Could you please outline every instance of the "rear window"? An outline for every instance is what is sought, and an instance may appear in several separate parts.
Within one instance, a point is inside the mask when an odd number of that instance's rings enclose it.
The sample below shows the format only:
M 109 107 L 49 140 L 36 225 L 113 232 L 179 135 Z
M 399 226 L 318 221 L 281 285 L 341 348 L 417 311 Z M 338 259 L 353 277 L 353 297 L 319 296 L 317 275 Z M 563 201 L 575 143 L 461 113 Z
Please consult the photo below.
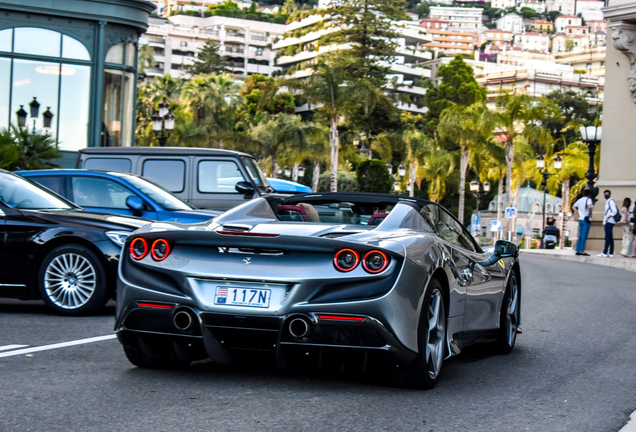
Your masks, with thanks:
M 279 207 L 278 211 L 280 220 L 291 221 L 299 221 L 335 224 L 347 224 L 377 226 L 383 221 L 394 207 L 394 205 L 341 202 L 336 203 L 324 203 L 318 204 L 300 203 L 293 205 L 283 205 Z
M 131 160 L 124 158 L 89 158 L 85 160 L 82 168 L 89 170 L 108 171 L 115 171 L 120 172 L 131 173 Z
M 185 175 L 185 163 L 181 160 L 146 160 L 143 164 L 142 176 L 172 192 L 177 193 L 184 191 Z

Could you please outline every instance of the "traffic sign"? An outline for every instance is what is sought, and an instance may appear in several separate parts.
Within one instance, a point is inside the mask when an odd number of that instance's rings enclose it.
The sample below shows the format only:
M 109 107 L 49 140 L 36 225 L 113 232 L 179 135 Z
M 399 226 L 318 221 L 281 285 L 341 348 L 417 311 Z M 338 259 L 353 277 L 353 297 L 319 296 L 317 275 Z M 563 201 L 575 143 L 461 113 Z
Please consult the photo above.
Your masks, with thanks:
M 491 220 L 490 223 L 490 232 L 500 232 L 501 230 L 501 221 L 495 220 Z
M 516 218 L 517 214 L 517 209 L 514 207 L 507 207 L 509 208 L 505 208 L 505 217 L 508 218 Z

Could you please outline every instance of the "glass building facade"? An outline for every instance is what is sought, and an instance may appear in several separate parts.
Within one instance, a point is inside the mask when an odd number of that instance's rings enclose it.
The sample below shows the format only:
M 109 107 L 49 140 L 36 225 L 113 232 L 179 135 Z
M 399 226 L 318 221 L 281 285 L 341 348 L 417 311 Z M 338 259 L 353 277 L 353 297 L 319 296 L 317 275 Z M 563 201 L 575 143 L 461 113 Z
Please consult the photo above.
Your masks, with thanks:
M 35 99 L 40 105 L 39 118 L 27 117 L 27 127 L 39 130 L 43 127 L 42 113 L 47 109 L 54 115 L 48 133 L 56 138 L 60 150 L 73 153 L 82 148 L 96 146 L 131 146 L 134 140 L 138 37 L 145 31 L 149 15 L 155 6 L 143 0 L 0 0 L 0 129 L 18 124 L 16 112 L 22 108 L 29 113 L 29 105 Z

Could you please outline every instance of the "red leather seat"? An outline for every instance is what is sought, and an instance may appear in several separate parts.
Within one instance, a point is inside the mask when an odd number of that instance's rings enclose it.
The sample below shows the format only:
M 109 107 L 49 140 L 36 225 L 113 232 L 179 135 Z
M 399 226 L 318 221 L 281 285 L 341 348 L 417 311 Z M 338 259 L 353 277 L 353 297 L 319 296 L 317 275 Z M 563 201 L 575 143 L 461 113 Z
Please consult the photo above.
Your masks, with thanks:
M 367 224 L 368 226 L 372 226 L 379 225 L 388 215 L 388 213 L 376 213 L 372 215 Z
M 278 211 L 281 216 L 293 216 L 294 212 L 299 214 L 302 218 L 302 220 L 306 221 L 307 219 L 307 214 L 304 208 L 303 208 L 299 206 L 289 205 L 282 205 L 278 207 Z

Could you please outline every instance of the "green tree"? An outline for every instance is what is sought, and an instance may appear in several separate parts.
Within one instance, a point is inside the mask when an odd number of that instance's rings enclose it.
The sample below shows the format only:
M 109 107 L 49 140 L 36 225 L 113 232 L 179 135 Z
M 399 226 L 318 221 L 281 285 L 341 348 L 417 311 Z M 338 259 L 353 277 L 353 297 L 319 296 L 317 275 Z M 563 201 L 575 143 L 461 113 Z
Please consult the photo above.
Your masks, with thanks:
M 139 73 L 144 73 L 146 68 L 155 66 L 156 63 L 154 57 L 154 49 L 147 44 L 139 46 L 138 57 L 138 65 Z
M 456 105 L 451 106 L 444 110 L 441 116 L 438 131 L 441 138 L 450 140 L 455 143 L 460 150 L 460 174 L 458 220 L 463 224 L 464 218 L 466 173 L 469 165 L 476 166 L 480 149 L 485 141 L 491 136 L 493 125 L 488 119 L 488 108 L 482 103 L 478 102 L 468 107 Z
M 243 86 L 238 93 L 245 98 L 247 112 L 252 119 L 258 120 L 257 116 L 261 113 L 275 114 L 280 113 L 294 114 L 296 110 L 295 97 L 290 93 L 285 91 L 281 91 L 281 82 L 278 81 L 271 77 L 267 77 L 261 74 L 253 74 L 246 78 Z
M 520 13 L 525 19 L 529 19 L 537 16 L 537 12 L 533 9 L 528 7 L 522 7 L 520 11 Z
M 26 170 L 60 168 L 61 166 L 53 161 L 62 156 L 58 149 L 54 138 L 50 135 L 46 133 L 33 133 L 29 132 L 28 128 L 22 128 L 10 125 L 11 127 L 0 130 L 0 163 L 2 167 L 8 170 Z
M 350 48 L 346 50 L 346 54 L 356 59 L 360 68 L 354 72 L 371 77 L 379 84 L 385 83 L 388 68 L 380 65 L 378 61 L 391 61 L 400 35 L 393 21 L 401 19 L 408 19 L 405 8 L 406 0 L 342 0 L 333 3 L 328 12 L 332 20 L 332 24 L 336 31 L 325 35 L 320 41 L 324 44 L 350 44 Z
M 390 193 L 393 186 L 392 180 L 385 163 L 376 159 L 368 159 L 359 164 L 356 170 L 356 176 L 360 192 L 386 193 Z
M 429 108 L 424 117 L 426 131 L 430 136 L 434 133 L 438 125 L 441 114 L 445 109 L 454 104 L 469 106 L 476 102 L 481 102 L 485 101 L 486 95 L 486 90 L 476 82 L 472 67 L 465 63 L 461 56 L 457 56 L 447 65 L 441 66 L 438 71 L 438 75 L 441 79 L 440 85 L 436 87 L 429 83 L 429 87 L 425 97 L 425 105 Z
M 300 83 L 288 80 L 287 85 L 301 88 L 304 96 L 309 102 L 318 107 L 315 113 L 320 117 L 324 118 L 329 125 L 330 131 L 329 137 L 331 182 L 330 191 L 334 192 L 338 190 L 338 176 L 337 171 L 339 156 L 339 140 L 338 125 L 340 117 L 346 113 L 353 103 L 347 83 L 351 81 L 349 73 L 355 62 L 352 58 L 340 55 L 332 54 L 321 57 L 317 63 L 313 66 L 314 72 L 305 83 Z
M 548 13 L 547 11 L 547 16 L 548 20 L 554 23 L 556 18 L 561 15 L 562 15 L 562 13 L 558 11 L 549 11 Z
M 208 39 L 203 47 L 199 52 L 193 63 L 186 68 L 186 72 L 192 75 L 209 74 L 213 73 L 220 74 L 229 70 L 227 57 L 219 54 L 219 44 L 212 39 Z
M 356 178 L 354 174 L 350 172 L 346 171 L 337 171 L 337 182 L 339 191 L 344 192 L 354 192 L 359 190 Z M 332 182 L 332 176 L 330 172 L 325 172 L 320 175 L 318 187 L 318 191 L 321 192 L 330 191 Z
M 558 118 L 560 114 L 557 105 L 545 98 L 534 98 L 525 94 L 511 94 L 507 93 L 495 99 L 496 105 L 501 108 L 489 112 L 489 119 L 505 140 L 505 155 L 507 168 L 506 179 L 506 208 L 511 206 L 512 171 L 514 160 L 515 149 L 514 145 L 520 136 L 528 142 L 535 142 L 542 146 L 551 143 L 552 138 L 549 132 L 541 123 L 543 119 L 550 117 Z
M 565 48 L 566 52 L 571 52 L 573 49 L 575 45 L 574 39 L 566 38 L 565 44 Z
M 279 165 L 278 164 L 279 157 L 282 152 L 289 151 L 296 153 L 301 153 L 306 145 L 307 139 L 307 135 L 312 127 L 302 122 L 300 116 L 280 113 L 273 116 L 267 116 L 261 123 L 252 126 L 249 133 L 252 139 L 258 142 L 262 151 L 271 156 L 271 169 L 272 177 L 276 178 Z
M 592 125 L 594 121 L 598 117 L 598 113 L 590 111 L 590 106 L 585 96 L 572 90 L 566 90 L 560 89 L 552 92 L 546 95 L 547 99 L 555 103 L 560 109 L 561 115 L 555 118 L 547 118 L 543 120 L 543 125 L 550 130 L 551 134 L 560 144 L 556 149 L 563 150 L 563 146 L 578 140 L 580 138 L 578 126 L 583 125 Z

